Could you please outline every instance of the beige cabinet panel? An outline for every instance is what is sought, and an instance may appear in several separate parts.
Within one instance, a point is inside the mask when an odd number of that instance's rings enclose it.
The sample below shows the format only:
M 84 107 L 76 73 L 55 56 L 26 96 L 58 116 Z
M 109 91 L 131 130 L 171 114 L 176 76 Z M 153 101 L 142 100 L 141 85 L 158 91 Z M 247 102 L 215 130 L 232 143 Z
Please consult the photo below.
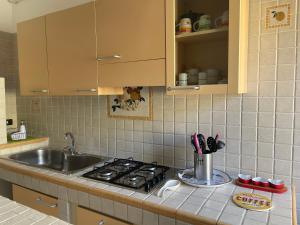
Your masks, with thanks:
M 48 55 L 49 81 L 51 95 L 96 95 L 98 91 L 97 65 L 96 56 L 96 46 L 95 23 L 94 3 L 90 3 L 47 15 L 46 20 L 47 47 Z
M 145 86 L 165 86 L 165 0 L 108 0 L 96 0 L 96 15 L 97 47 L 99 66 L 99 80 L 101 86 L 134 86 L 138 85 Z
M 165 86 L 165 59 L 159 59 L 161 60 L 156 60 L 142 61 L 122 63 L 102 64 L 99 69 L 100 73 L 99 81 L 101 85 L 106 86 L 112 86 L 117 82 L 119 86 Z
M 37 192 L 18 186 L 13 184 L 13 200 L 17 202 L 39 211 L 48 215 L 55 216 L 53 217 L 58 217 L 59 212 L 57 203 L 58 201 L 57 199 Z
M 96 0 L 96 16 L 97 18 L 96 27 L 98 39 L 98 57 L 106 59 L 104 63 L 117 61 L 120 62 L 124 62 L 144 60 L 165 58 L 165 0 L 100 0 Z M 106 58 L 114 55 L 120 55 L 121 59 Z
M 21 95 L 48 95 L 48 89 L 49 91 L 48 82 L 47 60 L 46 45 L 45 22 L 45 17 L 41 17 L 20 23 L 17 26 L 18 51 L 19 59 L 19 69 L 20 89 Z
M 105 225 L 129 225 L 129 223 L 123 222 L 113 218 L 106 216 L 103 215 L 84 208 L 78 207 L 77 206 L 76 215 L 76 224 L 79 225 L 98 225 L 102 224 Z

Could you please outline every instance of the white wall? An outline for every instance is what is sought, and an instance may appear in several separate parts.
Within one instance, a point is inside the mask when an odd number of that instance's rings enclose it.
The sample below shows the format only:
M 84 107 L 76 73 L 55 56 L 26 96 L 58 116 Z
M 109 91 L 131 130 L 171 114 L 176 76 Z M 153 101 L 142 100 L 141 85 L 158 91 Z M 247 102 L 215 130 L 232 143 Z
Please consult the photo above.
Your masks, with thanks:
M 15 32 L 15 26 L 13 22 L 12 11 L 12 4 L 8 3 L 8 1 L 6 0 L 0 0 L 0 31 L 8 32 L 11 33 Z
M 13 14 L 16 23 L 34 18 L 53 12 L 69 8 L 89 2 L 94 1 L 92 0 L 23 0 L 23 1 L 15 5 L 13 5 Z M 5 0 L 0 0 L 3 1 Z

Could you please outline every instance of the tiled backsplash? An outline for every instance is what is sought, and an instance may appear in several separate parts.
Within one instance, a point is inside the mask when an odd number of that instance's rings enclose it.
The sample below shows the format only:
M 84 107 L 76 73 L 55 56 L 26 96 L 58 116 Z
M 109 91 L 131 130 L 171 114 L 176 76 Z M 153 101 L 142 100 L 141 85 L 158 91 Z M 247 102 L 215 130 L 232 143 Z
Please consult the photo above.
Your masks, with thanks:
M 6 118 L 13 119 L 14 124 L 8 128 L 15 128 L 17 124 L 16 125 L 17 120 L 16 97 L 16 90 L 18 86 L 17 83 L 18 66 L 17 57 L 17 51 L 16 34 L 13 34 L 0 31 L 0 77 L 5 77 L 6 99 Z
M 154 121 L 122 120 L 111 119 L 107 117 L 107 97 L 18 97 L 18 118 L 26 121 L 30 134 L 40 136 L 49 135 L 52 147 L 62 148 L 66 143 L 63 138 L 64 131 L 72 131 L 76 135 L 78 149 L 82 152 L 121 157 L 127 157 L 132 156 L 137 159 L 147 161 L 157 161 L 166 165 L 181 167 L 192 166 L 192 149 L 190 143 L 190 134 L 196 131 L 204 133 L 208 135 L 220 132 L 227 145 L 226 149 L 215 154 L 214 161 L 216 167 L 224 169 L 231 174 L 243 172 L 266 177 L 278 177 L 290 182 L 292 177 L 300 188 L 300 61 L 299 55 L 300 38 L 298 16 L 295 12 L 298 5 L 296 0 L 291 0 L 292 12 L 292 27 L 266 30 L 265 25 L 265 10 L 267 6 L 276 4 L 278 1 L 250 0 L 250 15 L 248 93 L 240 96 L 234 95 L 180 96 L 166 96 L 163 88 L 154 88 L 153 105 Z
M 4 78 L 0 78 L 0 144 L 4 144 L 7 143 L 6 128 L 6 118 L 5 95 L 5 80 Z

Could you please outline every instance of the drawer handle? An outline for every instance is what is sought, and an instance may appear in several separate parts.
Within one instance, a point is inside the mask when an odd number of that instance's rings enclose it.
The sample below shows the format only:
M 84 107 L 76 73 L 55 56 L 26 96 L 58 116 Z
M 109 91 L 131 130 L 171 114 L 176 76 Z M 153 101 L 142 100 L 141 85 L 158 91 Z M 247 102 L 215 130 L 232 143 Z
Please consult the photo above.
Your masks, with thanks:
M 117 59 L 121 59 L 122 58 L 121 55 L 117 54 L 114 55 L 110 56 L 108 56 L 98 57 L 97 60 L 98 61 L 110 60 Z
M 95 92 L 98 90 L 96 89 L 77 89 L 76 92 Z
M 43 200 L 42 197 L 38 197 L 36 200 L 37 203 L 41 205 L 45 206 L 49 208 L 57 208 L 58 204 L 57 206 L 57 203 L 55 204 L 50 204 Z
M 176 90 L 199 90 L 200 88 L 200 86 L 178 86 L 174 87 L 167 87 L 168 92 L 169 91 Z
M 48 93 L 48 90 L 46 89 L 42 89 L 44 90 L 33 90 L 32 93 Z
M 97 224 L 100 225 L 104 225 L 104 221 L 102 220 Z

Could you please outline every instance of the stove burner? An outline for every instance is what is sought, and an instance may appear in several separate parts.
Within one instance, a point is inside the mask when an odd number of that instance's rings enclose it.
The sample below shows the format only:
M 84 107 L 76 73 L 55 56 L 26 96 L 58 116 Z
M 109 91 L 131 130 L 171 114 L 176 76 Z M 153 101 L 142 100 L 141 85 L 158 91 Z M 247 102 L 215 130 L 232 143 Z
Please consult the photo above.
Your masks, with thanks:
M 144 167 L 143 166 L 143 170 L 153 171 L 157 170 L 157 167 L 154 165 L 148 165 Z
M 111 162 L 104 163 L 104 166 L 99 167 L 94 170 L 87 173 L 83 175 L 83 177 L 90 178 L 95 180 L 104 181 L 115 184 L 142 191 L 144 192 L 148 192 L 165 179 L 166 175 L 166 171 L 170 168 L 151 163 L 145 163 L 133 160 L 134 159 L 116 159 Z
M 129 176 L 129 181 L 133 181 L 132 182 L 137 180 L 139 178 L 135 175 L 131 175 L 133 176 Z
M 98 172 L 100 176 L 108 177 L 112 175 L 113 173 L 113 171 L 111 170 L 105 169 L 107 170 L 105 170 Z
M 123 172 L 129 169 L 125 166 L 121 165 L 117 165 L 113 167 L 115 168 L 115 169 L 119 171 Z

